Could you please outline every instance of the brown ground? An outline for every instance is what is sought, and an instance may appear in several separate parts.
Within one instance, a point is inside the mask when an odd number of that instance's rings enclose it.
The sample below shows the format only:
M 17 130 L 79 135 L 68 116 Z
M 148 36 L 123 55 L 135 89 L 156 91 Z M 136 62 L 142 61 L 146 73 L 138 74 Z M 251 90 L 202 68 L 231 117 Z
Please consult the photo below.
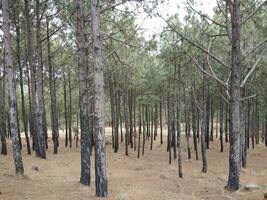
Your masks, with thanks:
M 238 199 L 247 200 L 259 200 L 263 199 L 264 192 L 267 192 L 267 149 L 261 144 L 257 146 L 256 151 L 249 150 L 248 157 L 248 169 L 242 170 L 241 179 L 241 185 L 252 184 L 260 185 L 261 189 L 253 191 L 245 191 L 242 189 L 236 192 L 229 192 L 223 189 L 227 182 L 228 166 L 228 152 L 220 153 L 218 140 L 211 144 L 211 148 L 207 151 L 208 163 L 208 174 L 201 173 L 201 161 L 191 160 L 186 159 L 187 153 L 183 147 L 183 167 L 184 179 L 177 178 L 177 160 L 173 161 L 172 165 L 168 165 L 168 156 L 165 145 L 161 146 L 157 140 L 154 144 L 153 152 L 149 150 L 149 143 L 146 144 L 145 155 L 138 160 L 135 152 L 131 149 L 129 157 L 124 156 L 124 144 L 120 145 L 120 152 L 114 155 L 111 144 L 107 144 L 107 167 L 109 192 L 108 199 L 129 200 L 170 200 L 174 199 L 185 200 L 199 200 L 197 199 L 224 200 Z M 8 140 L 9 152 L 6 157 L 0 155 L 0 200 L 22 200 L 26 199 L 31 200 L 82 200 L 95 199 L 94 174 L 94 168 L 92 172 L 92 187 L 84 187 L 79 184 L 80 166 L 80 149 L 75 147 L 71 149 L 63 147 L 63 141 L 62 139 L 58 155 L 53 155 L 51 145 L 47 153 L 47 160 L 41 160 L 34 155 L 28 156 L 26 153 L 26 146 L 23 147 L 23 157 L 25 172 L 25 177 L 19 178 L 14 175 L 14 169 L 11 151 L 11 144 Z M 37 166 L 39 170 L 35 171 L 33 166 Z

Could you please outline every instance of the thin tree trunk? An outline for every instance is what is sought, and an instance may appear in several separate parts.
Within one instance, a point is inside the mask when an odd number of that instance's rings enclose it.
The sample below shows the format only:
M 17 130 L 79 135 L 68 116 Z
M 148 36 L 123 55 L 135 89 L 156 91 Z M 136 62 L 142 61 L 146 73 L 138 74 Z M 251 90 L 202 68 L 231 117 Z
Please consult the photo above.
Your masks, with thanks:
M 201 134 L 201 144 L 202 162 L 202 172 L 205 173 L 207 172 L 207 163 L 206 148 L 207 142 L 206 144 L 205 138 L 207 131 L 207 122 L 208 116 L 207 118 L 208 112 L 207 108 L 208 104 L 208 91 L 207 87 L 208 87 L 206 83 L 207 83 L 207 76 L 205 73 L 203 76 L 203 108 L 202 117 Z
M 182 163 L 181 146 L 181 65 L 178 65 L 178 90 L 177 105 L 176 109 L 177 117 L 177 139 L 178 157 L 178 174 L 181 179 L 183 176 Z
M 45 148 L 45 144 L 43 132 L 42 121 L 42 117 L 39 109 L 37 103 L 37 96 L 36 98 L 37 93 L 36 80 L 35 76 L 36 72 L 35 66 L 33 65 L 32 50 L 32 39 L 33 41 L 32 33 L 31 29 L 32 25 L 30 21 L 30 11 L 29 4 L 28 0 L 24 0 L 25 4 L 25 16 L 26 20 L 27 38 L 27 59 L 31 73 L 31 79 L 30 77 L 31 85 L 31 109 L 32 117 L 31 115 L 32 123 L 32 130 L 31 128 L 32 133 L 31 133 L 33 140 L 33 148 L 36 152 L 36 156 L 43 158 L 46 158 Z M 38 87 L 40 87 L 39 83 L 38 85 L 37 83 Z
M 210 110 L 210 98 L 209 85 L 208 81 L 209 83 L 209 78 L 207 78 L 207 80 L 205 84 L 207 84 L 206 89 L 207 89 L 206 104 L 207 104 L 206 107 L 207 110 L 206 115 L 206 127 L 205 138 L 206 144 L 207 142 L 206 148 L 209 149 L 209 136 L 210 124 L 209 126 L 210 118 L 210 114 L 209 116 Z
M 161 146 L 163 143 L 163 131 L 162 116 L 162 101 L 160 101 L 160 140 Z
M 154 141 L 153 133 L 154 135 L 153 128 L 153 113 L 154 115 L 153 110 L 153 106 L 150 113 L 151 118 L 150 116 L 151 121 L 150 119 L 151 123 L 151 141 L 149 142 L 151 142 L 150 146 L 150 150 L 154 149 L 153 148 L 153 139 Z
M 3 155 L 7 155 L 6 137 L 6 120 L 5 103 L 5 74 L 3 73 L 2 77 L 0 77 L 0 111 L 1 109 L 0 116 L 0 130 L 1 144 L 1 154 Z M 1 70 L 3 69 L 4 72 L 4 66 Z
M 129 137 L 128 140 L 129 138 L 128 142 L 130 143 L 131 150 L 133 147 L 133 116 L 132 101 L 132 90 L 130 90 L 128 94 L 129 95 L 128 98 L 129 115 L 129 130 L 130 132 Z
M 219 110 L 220 114 L 219 118 L 220 124 L 220 131 L 219 129 L 220 135 L 220 152 L 223 152 L 224 151 L 223 138 L 223 111 L 224 109 L 223 104 L 224 106 L 223 101 L 223 100 L 224 99 L 220 98 L 220 103 L 219 107 L 220 111 Z M 222 93 L 222 88 L 221 91 Z
M 144 105 L 142 110 L 143 122 L 143 135 L 142 150 L 142 156 L 144 156 L 145 143 L 146 137 L 146 132 L 145 117 L 145 109 Z
M 68 122 L 69 128 L 69 147 L 72 148 L 72 94 L 71 79 L 71 75 L 70 68 L 68 74 L 68 78 L 69 94 L 69 116 L 68 120 L 69 118 L 69 124 Z
M 191 99 L 192 115 L 192 122 L 193 138 L 194 148 L 196 159 L 197 160 L 199 160 L 198 155 L 197 137 L 196 132 L 197 124 L 196 126 L 197 110 L 196 103 L 194 102 L 193 91 L 191 93 Z
M 8 86 L 9 112 L 10 123 L 11 125 L 10 127 L 13 151 L 13 155 L 15 167 L 16 174 L 21 176 L 24 172 L 23 163 L 20 150 L 18 134 L 17 113 L 17 101 L 16 94 L 15 75 L 15 71 L 13 67 L 13 62 L 11 44 L 11 36 L 10 32 L 9 15 L 9 8 L 8 1 L 2 1 L 2 6 L 3 26 L 4 38 L 5 58 L 5 62 L 6 66 L 5 70 L 6 74 L 6 79 Z
M 213 125 L 214 119 L 214 111 L 213 100 L 211 96 L 210 105 L 210 111 L 211 115 L 210 113 L 211 122 L 210 135 L 210 141 L 213 141 L 214 133 L 214 123 Z
M 124 112 L 125 128 L 125 155 L 128 156 L 128 152 L 129 138 L 129 114 L 127 102 L 128 102 L 128 90 L 126 89 L 127 90 L 125 95 L 124 96 Z
M 138 109 L 138 113 L 139 123 L 138 138 L 138 145 L 137 150 L 138 154 L 137 152 L 137 158 L 141 157 L 140 156 L 140 145 L 141 137 L 142 129 L 141 131 L 142 124 L 141 111 L 141 107 L 139 104 Z
M 67 98 L 66 83 L 67 85 L 65 73 L 63 73 L 63 85 L 64 101 L 64 110 L 65 126 L 65 147 L 69 146 L 68 145 L 69 140 L 68 137 L 68 118 L 67 103 Z
M 114 95 L 115 101 L 114 105 L 115 107 L 115 139 L 114 152 L 117 153 L 119 148 L 119 115 L 120 115 L 118 107 L 119 107 L 119 100 L 118 93 L 117 91 Z
M 36 31 L 37 57 L 37 76 L 36 83 L 37 81 L 36 87 L 38 104 L 40 117 L 40 120 L 38 124 L 42 127 L 42 132 L 45 144 L 45 148 L 48 149 L 48 135 L 47 130 L 46 113 L 44 95 L 44 88 L 43 67 L 42 54 L 41 27 L 41 21 L 40 8 L 41 4 L 40 4 L 39 0 L 36 0 Z
M 22 117 L 24 129 L 25 138 L 26 140 L 27 150 L 28 154 L 31 154 L 31 149 L 28 134 L 27 118 L 26 113 L 25 103 L 23 79 L 23 75 L 21 61 L 21 56 L 20 39 L 20 31 L 19 24 L 17 24 L 16 27 L 16 34 L 17 52 L 17 56 L 19 71 L 20 81 L 21 99 Z
M 52 137 L 54 148 L 53 150 L 54 154 L 57 154 L 58 150 L 58 144 L 59 146 L 58 139 L 59 134 L 58 125 L 57 106 L 56 90 L 55 75 L 55 71 L 52 62 L 51 47 L 50 43 L 49 30 L 49 19 L 47 19 L 47 50 L 48 58 L 49 76 L 50 95 L 51 114 L 51 123 L 52 133 Z
M 228 127 L 229 117 L 228 119 L 229 115 L 229 114 L 228 110 L 229 112 L 229 107 L 227 103 L 226 102 L 226 106 L 225 111 L 226 109 L 225 118 L 225 142 L 228 143 Z

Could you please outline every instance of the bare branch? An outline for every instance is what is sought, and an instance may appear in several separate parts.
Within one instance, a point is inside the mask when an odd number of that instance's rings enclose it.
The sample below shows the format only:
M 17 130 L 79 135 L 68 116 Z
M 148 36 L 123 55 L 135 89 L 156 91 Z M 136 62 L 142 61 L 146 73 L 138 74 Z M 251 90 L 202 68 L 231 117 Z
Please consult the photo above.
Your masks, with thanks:
M 199 11 L 198 11 L 195 9 L 194 9 L 192 5 L 187 1 L 188 2 L 186 2 L 191 9 L 192 10 L 202 17 L 207 19 L 213 23 L 221 27 L 226 28 L 226 26 L 222 24 L 221 24 L 218 22 L 214 20 L 207 15 L 204 14 Z
M 201 67 L 199 63 L 190 55 L 189 54 L 190 57 L 198 68 L 204 73 L 208 75 L 210 77 L 217 81 L 225 87 L 227 88 L 230 86 L 227 84 L 226 83 L 215 76 L 209 73 Z
M 242 25 L 247 22 L 250 18 L 252 18 L 255 13 L 264 6 L 266 6 L 267 4 L 267 0 L 264 0 L 263 2 L 258 5 L 258 7 L 256 7 L 256 9 L 249 14 L 241 23 L 241 25 Z
M 254 52 L 254 51 L 260 47 L 266 42 L 267 44 L 267 38 L 264 39 L 260 42 L 254 47 L 245 54 L 244 58 L 245 60 L 248 56 L 249 55 Z
M 255 69 L 259 62 L 263 56 L 264 54 L 264 50 L 253 66 L 245 77 L 240 86 L 241 88 L 244 87 L 244 86 L 246 83 L 248 79 Z
M 230 67 L 218 58 L 218 57 L 211 53 L 203 47 L 201 45 L 197 44 L 190 39 L 186 37 L 176 30 L 167 20 L 162 17 L 163 16 L 157 15 L 164 20 L 167 24 L 175 33 L 188 42 L 202 51 L 207 54 L 208 54 L 219 63 L 225 67 L 227 68 L 231 68 Z
M 240 101 L 244 101 L 249 99 L 254 98 L 258 95 L 255 94 L 254 95 L 248 96 L 241 99 L 240 100 Z

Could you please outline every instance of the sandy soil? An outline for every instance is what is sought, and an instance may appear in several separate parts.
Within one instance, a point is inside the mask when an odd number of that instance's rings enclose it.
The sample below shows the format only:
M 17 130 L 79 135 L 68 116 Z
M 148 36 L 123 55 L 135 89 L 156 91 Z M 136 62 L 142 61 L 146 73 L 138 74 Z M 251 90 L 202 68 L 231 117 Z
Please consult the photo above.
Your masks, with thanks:
M 107 169 L 109 189 L 109 195 L 107 199 L 130 200 L 170 200 L 174 199 L 187 200 L 199 199 L 212 200 L 259 200 L 263 199 L 264 192 L 267 192 L 267 149 L 261 144 L 253 151 L 249 149 L 248 156 L 248 165 L 247 169 L 242 169 L 241 180 L 241 185 L 251 184 L 255 184 L 261 187 L 261 189 L 246 192 L 243 188 L 236 192 L 230 192 L 224 189 L 227 181 L 228 169 L 228 152 L 220 153 L 218 140 L 210 144 L 211 148 L 207 151 L 208 163 L 208 174 L 201 173 L 201 161 L 196 161 L 193 156 L 192 161 L 186 158 L 187 154 L 185 146 L 183 149 L 183 168 L 184 178 L 180 179 L 177 175 L 177 160 L 173 161 L 172 165 L 168 165 L 168 155 L 166 152 L 166 142 L 162 147 L 157 140 L 154 144 L 153 151 L 150 151 L 148 142 L 146 145 L 145 155 L 138 160 L 135 152 L 131 149 L 129 157 L 124 156 L 124 145 L 120 143 L 120 150 L 118 154 L 113 153 L 112 147 L 109 141 L 107 145 Z M 94 174 L 94 169 L 92 169 L 92 183 L 90 187 L 84 187 L 79 184 L 80 168 L 80 149 L 75 147 L 71 149 L 63 147 L 64 143 L 62 137 L 58 156 L 52 154 L 52 141 L 50 140 L 46 160 L 42 160 L 32 155 L 27 155 L 25 144 L 23 147 L 23 158 L 25 170 L 25 176 L 19 178 L 15 176 L 11 150 L 11 145 L 8 139 L 9 152 L 7 157 L 0 155 L 0 200 L 64 200 L 75 200 L 95 199 Z M 38 167 L 38 171 L 34 170 L 34 166 Z M 109 136 L 107 140 L 111 141 Z

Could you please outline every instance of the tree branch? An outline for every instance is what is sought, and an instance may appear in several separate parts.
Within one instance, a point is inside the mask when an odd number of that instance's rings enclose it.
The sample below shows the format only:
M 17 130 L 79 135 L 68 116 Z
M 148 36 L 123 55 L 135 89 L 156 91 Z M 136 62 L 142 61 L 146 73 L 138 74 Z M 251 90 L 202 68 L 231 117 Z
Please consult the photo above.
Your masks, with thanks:
M 267 0 L 264 0 L 263 2 L 258 5 L 258 7 L 256 7 L 256 9 L 249 14 L 241 23 L 241 25 L 242 25 L 247 22 L 250 18 L 252 18 L 255 13 L 264 6 L 266 6 L 267 4 Z
M 167 24 L 175 33 L 188 42 L 202 51 L 207 54 L 208 54 L 219 63 L 225 67 L 227 68 L 231 68 L 230 67 L 218 58 L 218 57 L 211 53 L 203 47 L 201 45 L 197 44 L 190 39 L 186 37 L 176 30 L 175 29 L 167 20 L 162 17 L 163 16 L 157 15 L 164 20 Z
M 264 50 L 253 66 L 245 77 L 243 81 L 241 83 L 240 87 L 243 88 L 251 74 L 252 74 L 259 62 L 263 56 L 264 54 Z

